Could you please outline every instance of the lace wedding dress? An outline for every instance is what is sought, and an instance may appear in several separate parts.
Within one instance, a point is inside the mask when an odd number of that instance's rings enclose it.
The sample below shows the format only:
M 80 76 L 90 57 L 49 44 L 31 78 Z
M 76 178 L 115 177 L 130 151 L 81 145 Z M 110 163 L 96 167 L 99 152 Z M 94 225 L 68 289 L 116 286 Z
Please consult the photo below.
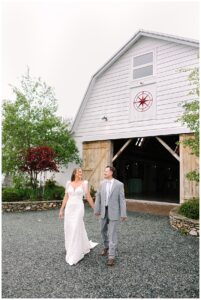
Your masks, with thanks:
M 87 188 L 88 182 L 83 180 L 83 183 L 79 186 L 74 189 L 69 180 L 66 185 L 66 193 L 68 193 L 68 200 L 65 208 L 64 221 L 65 244 L 66 252 L 66 262 L 70 265 L 76 264 L 78 262 L 83 258 L 85 254 L 89 253 L 91 248 L 92 249 L 98 244 L 88 240 L 88 238 L 83 219 L 84 215 L 84 208 L 83 197 Z

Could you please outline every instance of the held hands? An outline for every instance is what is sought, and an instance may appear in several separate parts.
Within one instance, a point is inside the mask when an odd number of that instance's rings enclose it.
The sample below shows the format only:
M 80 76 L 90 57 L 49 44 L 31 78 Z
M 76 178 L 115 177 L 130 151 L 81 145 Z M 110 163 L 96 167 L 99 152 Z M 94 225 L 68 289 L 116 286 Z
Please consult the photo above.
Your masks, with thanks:
M 95 213 L 95 216 L 98 217 L 102 214 L 99 213 Z

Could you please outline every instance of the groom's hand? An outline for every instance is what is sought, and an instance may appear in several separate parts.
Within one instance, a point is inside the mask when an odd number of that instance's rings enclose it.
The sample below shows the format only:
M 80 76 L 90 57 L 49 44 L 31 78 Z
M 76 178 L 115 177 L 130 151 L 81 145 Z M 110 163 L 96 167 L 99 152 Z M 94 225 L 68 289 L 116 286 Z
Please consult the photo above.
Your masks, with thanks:
M 128 218 L 126 217 L 121 217 L 120 220 L 122 221 L 124 221 Z
M 100 216 L 100 213 L 95 213 L 95 216 L 98 217 Z

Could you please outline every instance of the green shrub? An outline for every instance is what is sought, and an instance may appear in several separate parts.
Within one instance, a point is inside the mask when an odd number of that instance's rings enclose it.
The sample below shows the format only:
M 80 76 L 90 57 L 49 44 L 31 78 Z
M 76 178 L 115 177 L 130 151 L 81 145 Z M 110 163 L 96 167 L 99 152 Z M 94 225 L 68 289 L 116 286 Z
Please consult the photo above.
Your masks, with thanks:
M 43 191 L 42 187 L 38 187 L 37 189 L 30 188 L 28 194 L 30 200 L 42 200 L 43 196 L 42 197 Z
M 44 194 L 43 196 L 44 200 L 59 200 L 63 199 L 65 191 L 64 187 L 56 185 L 56 181 L 51 178 L 51 179 L 46 180 L 45 185 Z
M 199 199 L 198 199 L 192 198 L 194 199 L 191 199 L 183 203 L 180 207 L 178 212 L 188 218 L 195 219 L 199 219 Z
M 44 195 L 44 199 L 49 200 L 59 200 L 63 199 L 65 191 L 65 188 L 61 186 L 56 186 L 49 188 L 45 188 Z
M 65 191 L 65 188 L 61 186 L 57 186 L 49 185 L 51 186 L 45 188 L 43 196 L 43 188 L 41 187 L 34 190 L 35 189 L 29 188 L 18 188 L 20 189 L 14 188 L 3 188 L 2 191 L 2 201 L 5 202 L 12 202 L 28 200 L 59 200 L 63 199 Z
M 5 202 L 10 202 L 21 201 L 23 198 L 23 196 L 21 192 L 20 191 L 20 190 L 13 188 L 4 188 L 2 191 L 2 201 Z
M 56 186 L 56 181 L 52 179 L 49 179 L 45 181 L 45 188 L 52 188 Z
M 37 199 L 39 198 L 39 194 L 41 194 L 41 192 L 39 193 L 40 192 L 36 190 L 36 191 L 30 188 L 3 188 L 2 191 L 2 201 L 5 202 L 12 202 L 28 200 Z

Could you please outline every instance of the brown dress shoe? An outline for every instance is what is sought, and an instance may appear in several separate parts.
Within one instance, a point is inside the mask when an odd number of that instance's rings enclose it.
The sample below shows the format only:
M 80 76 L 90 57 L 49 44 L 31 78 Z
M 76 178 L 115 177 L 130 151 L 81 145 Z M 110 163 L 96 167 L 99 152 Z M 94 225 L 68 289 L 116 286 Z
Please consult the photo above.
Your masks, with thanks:
M 113 260 L 115 259 L 110 259 L 112 258 L 108 259 L 107 266 L 114 266 L 115 261 Z
M 103 256 L 107 256 L 108 252 L 108 248 L 104 248 L 101 253 L 100 255 Z

